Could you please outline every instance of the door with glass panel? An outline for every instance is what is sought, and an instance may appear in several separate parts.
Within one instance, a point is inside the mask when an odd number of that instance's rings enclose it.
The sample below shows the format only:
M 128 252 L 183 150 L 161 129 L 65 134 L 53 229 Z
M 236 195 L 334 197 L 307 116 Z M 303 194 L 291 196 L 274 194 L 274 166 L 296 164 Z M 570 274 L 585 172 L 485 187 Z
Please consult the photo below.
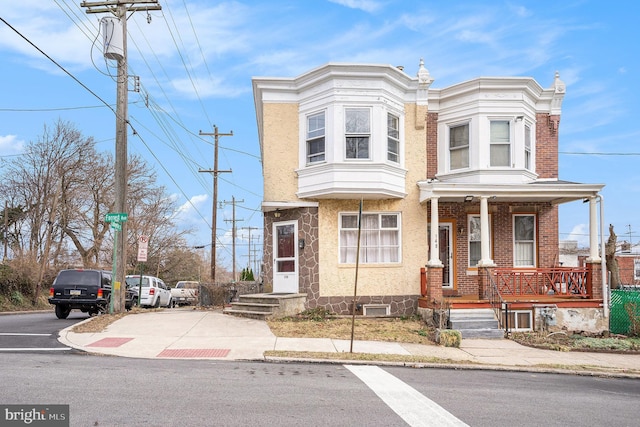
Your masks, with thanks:
M 286 221 L 273 223 L 273 246 L 274 250 L 273 269 L 273 293 L 298 293 L 298 273 L 297 250 L 297 221 Z
M 443 272 L 442 287 L 445 289 L 453 289 L 453 268 L 452 270 L 453 262 L 453 245 L 452 236 L 453 224 L 444 222 L 439 225 L 439 258 L 443 265 Z

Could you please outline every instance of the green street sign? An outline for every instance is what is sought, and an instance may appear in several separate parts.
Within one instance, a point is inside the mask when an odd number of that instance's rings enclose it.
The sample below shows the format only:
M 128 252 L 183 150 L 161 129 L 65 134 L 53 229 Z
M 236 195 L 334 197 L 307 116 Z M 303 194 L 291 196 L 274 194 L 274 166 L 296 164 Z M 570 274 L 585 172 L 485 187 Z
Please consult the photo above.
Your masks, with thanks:
M 111 224 L 111 228 L 112 228 L 116 231 L 122 231 L 122 226 L 120 222 L 112 222 Z
M 127 221 L 128 217 L 128 213 L 107 213 L 105 216 L 105 222 L 114 223 L 118 223 L 122 222 Z

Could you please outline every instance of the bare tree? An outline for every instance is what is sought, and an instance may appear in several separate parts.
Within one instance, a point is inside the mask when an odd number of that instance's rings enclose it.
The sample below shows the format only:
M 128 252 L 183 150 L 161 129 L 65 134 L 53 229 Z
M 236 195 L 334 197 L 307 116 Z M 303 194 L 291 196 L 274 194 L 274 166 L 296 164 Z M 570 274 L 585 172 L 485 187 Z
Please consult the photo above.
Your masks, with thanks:
M 619 289 L 621 281 L 619 271 L 618 262 L 616 256 L 617 237 L 614 231 L 614 227 L 610 223 L 609 230 L 610 235 L 607 242 L 605 248 L 605 253 L 606 265 L 607 269 L 610 274 L 610 285 L 611 289 Z

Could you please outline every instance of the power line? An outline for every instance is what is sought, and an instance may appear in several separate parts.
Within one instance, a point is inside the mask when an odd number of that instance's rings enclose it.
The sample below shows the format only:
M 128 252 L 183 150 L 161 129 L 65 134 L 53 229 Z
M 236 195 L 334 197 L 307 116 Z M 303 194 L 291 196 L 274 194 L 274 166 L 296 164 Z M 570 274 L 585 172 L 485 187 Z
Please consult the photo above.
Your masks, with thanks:
M 4 18 L 0 17 L 0 21 L 1 21 L 17 34 L 48 59 L 66 74 L 79 84 L 86 90 L 96 98 L 100 101 L 116 115 L 117 115 L 116 111 L 103 99 L 62 66 L 52 58 L 25 36 L 21 33 L 15 28 L 7 22 Z

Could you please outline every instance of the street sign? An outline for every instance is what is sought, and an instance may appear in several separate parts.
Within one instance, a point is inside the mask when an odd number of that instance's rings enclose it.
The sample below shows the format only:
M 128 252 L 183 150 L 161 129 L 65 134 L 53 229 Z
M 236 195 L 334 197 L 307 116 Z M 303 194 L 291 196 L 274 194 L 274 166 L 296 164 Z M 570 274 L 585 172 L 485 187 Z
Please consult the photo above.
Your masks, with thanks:
M 111 224 L 111 228 L 112 228 L 116 231 L 122 231 L 122 226 L 120 222 L 112 222 Z
M 122 222 L 127 221 L 128 217 L 128 213 L 107 213 L 105 216 L 105 222 L 114 223 L 118 223 Z
M 138 254 L 137 261 L 140 262 L 146 262 L 147 260 L 148 240 L 148 236 L 142 235 L 138 237 Z

